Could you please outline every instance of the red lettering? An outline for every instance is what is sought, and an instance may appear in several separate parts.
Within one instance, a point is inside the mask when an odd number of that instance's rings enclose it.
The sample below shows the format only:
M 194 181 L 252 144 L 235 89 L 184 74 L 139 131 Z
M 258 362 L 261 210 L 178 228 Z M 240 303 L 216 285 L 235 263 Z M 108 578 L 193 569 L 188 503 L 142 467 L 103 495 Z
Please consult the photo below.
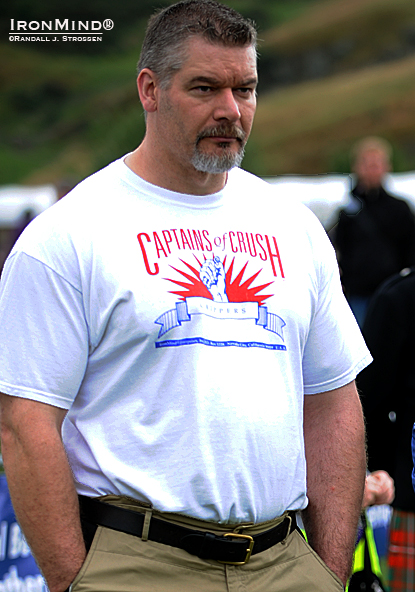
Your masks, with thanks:
M 173 232 L 178 248 L 181 249 L 176 233 L 176 230 L 178 229 L 171 229 L 172 233 Z
M 231 238 L 235 236 L 235 232 L 231 231 L 230 230 L 229 235 L 231 244 L 231 248 L 233 253 L 237 253 L 238 251 L 238 250 L 234 245 L 232 240 L 233 239 Z
M 183 247 L 185 249 L 186 247 L 192 250 L 194 250 L 193 242 L 192 242 L 190 234 L 190 230 L 189 232 L 189 236 L 187 235 L 185 230 L 182 229 L 180 230 Z
M 262 249 L 263 253 L 263 254 L 260 253 L 259 255 L 261 260 L 266 261 L 267 259 L 267 255 L 265 249 L 261 243 L 260 241 L 263 241 L 263 239 L 262 235 L 258 234 L 256 234 L 255 237 L 257 243 L 260 248 Z
M 207 230 L 203 230 L 202 232 L 203 236 L 205 239 L 208 245 L 206 248 L 207 251 L 212 251 L 213 249 L 212 245 L 208 237 L 209 235 L 209 234 Z
M 157 275 L 159 272 L 159 267 L 157 263 L 155 263 L 154 270 L 153 272 L 150 268 L 150 267 L 145 247 L 143 243 L 142 238 L 143 236 L 148 241 L 146 242 L 151 242 L 151 240 L 149 236 L 145 233 L 139 233 L 137 236 L 138 241 L 140 245 L 145 265 L 148 274 L 153 275 Z
M 169 231 L 167 230 L 163 230 L 162 232 L 169 254 L 171 253 L 170 246 L 169 246 L 172 241 L 173 240 Z
M 252 258 L 257 256 L 257 253 L 254 241 L 253 235 L 251 232 L 250 236 L 251 238 L 251 242 L 248 235 L 250 234 L 246 233 L 246 238 L 248 245 L 249 252 Z M 251 248 L 251 243 L 252 241 L 252 246 Z
M 274 276 L 277 277 L 276 269 L 275 266 L 274 261 L 274 257 L 276 257 L 278 261 L 280 271 L 283 278 L 285 277 L 284 274 L 281 260 L 277 243 L 275 237 L 272 237 L 274 244 L 275 249 L 276 253 L 272 253 L 271 245 L 270 244 L 269 238 L 266 234 L 265 237 L 272 267 Z
M 202 252 L 204 249 L 202 236 L 200 230 L 197 231 L 193 229 L 192 231 L 193 233 L 193 237 L 195 242 L 196 250 L 200 250 L 201 248 Z
M 246 253 L 247 251 L 244 239 L 243 233 L 241 232 L 237 232 L 237 236 L 239 241 L 240 252 L 244 252 Z
M 162 252 L 166 258 L 168 256 L 158 235 L 156 232 L 153 232 L 153 235 L 156 248 L 157 252 L 158 258 L 160 258 L 160 253 Z

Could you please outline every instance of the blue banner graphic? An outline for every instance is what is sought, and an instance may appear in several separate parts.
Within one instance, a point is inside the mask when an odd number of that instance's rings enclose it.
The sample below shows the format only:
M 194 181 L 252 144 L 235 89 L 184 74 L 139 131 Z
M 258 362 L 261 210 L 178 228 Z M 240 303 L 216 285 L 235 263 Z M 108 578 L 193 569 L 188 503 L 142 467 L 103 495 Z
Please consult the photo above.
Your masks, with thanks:
M 224 320 L 230 319 L 235 320 L 244 320 L 249 319 L 254 320 L 256 324 L 277 335 L 284 341 L 283 334 L 283 328 L 286 323 L 282 318 L 274 314 L 268 312 L 267 307 L 261 306 L 255 302 L 231 302 L 227 303 L 217 302 L 201 297 L 189 297 L 185 301 L 177 302 L 175 308 L 166 312 L 156 319 L 155 323 L 161 325 L 158 337 L 161 337 L 171 330 L 180 326 L 185 322 L 192 322 L 192 315 L 206 315 L 217 319 Z M 277 349 L 286 349 L 282 346 Z M 229 344 L 234 345 L 230 341 Z

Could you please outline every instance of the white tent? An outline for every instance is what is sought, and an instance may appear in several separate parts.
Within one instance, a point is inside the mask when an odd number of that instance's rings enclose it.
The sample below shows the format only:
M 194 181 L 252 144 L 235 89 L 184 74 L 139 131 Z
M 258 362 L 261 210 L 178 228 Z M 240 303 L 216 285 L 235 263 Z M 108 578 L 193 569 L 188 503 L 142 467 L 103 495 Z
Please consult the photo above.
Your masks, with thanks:
M 318 217 L 327 230 L 336 223 L 339 210 L 344 207 L 349 199 L 348 195 L 353 183 L 352 175 L 344 174 L 322 174 L 324 175 L 304 176 L 300 175 L 294 176 L 285 175 L 277 177 L 265 177 L 266 181 L 273 185 L 280 195 L 289 199 L 296 199 L 308 206 Z M 32 186 L 9 185 L 0 187 L 0 227 L 9 228 L 17 226 L 25 212 L 30 210 L 36 215 L 44 210 L 57 201 L 58 195 L 57 188 L 53 185 Z M 387 176 L 385 184 L 386 188 L 407 201 L 415 213 L 415 171 L 406 173 L 394 173 Z
M 53 185 L 30 186 L 14 185 L 0 186 L 0 227 L 5 228 L 9 228 L 17 226 L 26 211 L 30 211 L 37 215 L 57 201 L 57 188 Z
M 349 197 L 349 193 L 353 185 L 353 176 L 346 174 L 335 175 L 326 174 L 311 176 L 292 176 L 268 177 L 264 179 L 274 185 L 279 194 L 288 199 L 296 199 L 308 206 L 320 220 L 327 230 L 337 222 L 339 210 L 347 204 Z M 385 180 L 385 188 L 394 194 L 406 200 L 415 213 L 415 172 L 407 173 L 394 173 L 387 176 Z

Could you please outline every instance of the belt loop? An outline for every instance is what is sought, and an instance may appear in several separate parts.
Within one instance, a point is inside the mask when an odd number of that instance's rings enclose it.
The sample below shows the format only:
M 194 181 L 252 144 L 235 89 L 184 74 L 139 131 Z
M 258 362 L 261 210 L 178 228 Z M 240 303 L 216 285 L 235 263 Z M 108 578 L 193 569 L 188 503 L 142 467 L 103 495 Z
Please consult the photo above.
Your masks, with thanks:
M 152 509 L 147 509 L 145 512 L 145 516 L 143 526 L 142 534 L 141 538 L 145 543 L 148 539 L 150 524 L 150 523 L 152 516 Z
M 287 533 L 285 537 L 280 543 L 284 545 L 287 541 L 289 534 L 290 536 L 292 521 L 292 516 L 288 513 L 287 517 L 289 522 L 288 521 L 288 526 Z
M 247 523 L 236 525 L 233 531 L 234 533 L 238 533 L 244 529 L 250 528 L 255 525 L 254 524 L 253 522 L 249 522 L 251 523 Z

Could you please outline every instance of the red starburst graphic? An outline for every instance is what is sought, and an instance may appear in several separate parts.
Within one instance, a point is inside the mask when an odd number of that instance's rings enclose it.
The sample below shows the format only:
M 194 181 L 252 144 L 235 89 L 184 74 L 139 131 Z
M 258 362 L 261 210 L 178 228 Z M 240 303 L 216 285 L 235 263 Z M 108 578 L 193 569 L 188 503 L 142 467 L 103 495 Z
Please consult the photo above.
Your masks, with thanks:
M 261 305 L 274 294 L 258 294 L 263 290 L 272 284 L 273 282 L 254 287 L 250 287 L 262 270 L 259 271 L 243 281 L 243 277 L 248 265 L 247 262 L 233 280 L 232 278 L 235 258 L 233 258 L 226 272 L 226 292 L 229 302 L 256 302 Z M 203 263 L 194 255 L 195 259 L 199 265 L 199 269 L 180 259 L 181 263 L 186 266 L 190 273 L 172 266 L 171 267 L 182 276 L 184 281 L 176 280 L 169 278 L 163 278 L 182 288 L 182 290 L 169 291 L 184 301 L 188 297 L 193 297 L 197 296 L 209 299 L 213 299 L 211 294 L 200 278 L 199 271 Z M 226 255 L 222 262 L 225 270 L 226 268 Z M 206 256 L 203 260 L 206 261 Z

